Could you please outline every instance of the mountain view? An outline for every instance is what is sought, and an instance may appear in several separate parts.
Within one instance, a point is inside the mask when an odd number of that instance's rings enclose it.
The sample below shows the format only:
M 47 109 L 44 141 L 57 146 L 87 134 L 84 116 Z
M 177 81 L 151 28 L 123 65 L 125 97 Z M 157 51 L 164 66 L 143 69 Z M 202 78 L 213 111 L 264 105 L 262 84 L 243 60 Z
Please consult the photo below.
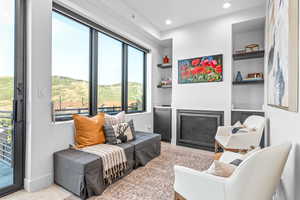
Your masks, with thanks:
M 53 76 L 52 81 L 52 100 L 54 103 L 54 109 L 79 108 L 88 108 L 88 99 L 89 87 L 87 81 L 72 79 L 72 78 L 57 76 Z M 99 101 L 98 106 L 113 107 L 113 106 L 118 107 L 120 106 L 121 92 L 121 84 L 115 84 L 111 85 L 98 85 L 99 96 L 98 97 Z M 12 106 L 13 92 L 13 77 L 0 77 L 0 110 L 11 110 Z M 138 83 L 130 82 L 128 86 L 129 105 L 137 104 L 137 106 L 142 102 L 142 98 L 143 90 L 142 84 Z

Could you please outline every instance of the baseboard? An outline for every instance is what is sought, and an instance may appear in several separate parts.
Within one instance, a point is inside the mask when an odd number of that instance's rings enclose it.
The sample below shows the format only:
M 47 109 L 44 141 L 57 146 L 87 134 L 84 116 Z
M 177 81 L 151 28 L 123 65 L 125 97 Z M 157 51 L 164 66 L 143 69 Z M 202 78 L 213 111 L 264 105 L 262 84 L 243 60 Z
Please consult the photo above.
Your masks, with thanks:
M 29 192 L 35 192 L 48 187 L 52 184 L 53 184 L 53 175 L 52 173 L 44 176 L 39 177 L 34 179 L 30 179 L 26 178 L 24 180 L 24 189 Z

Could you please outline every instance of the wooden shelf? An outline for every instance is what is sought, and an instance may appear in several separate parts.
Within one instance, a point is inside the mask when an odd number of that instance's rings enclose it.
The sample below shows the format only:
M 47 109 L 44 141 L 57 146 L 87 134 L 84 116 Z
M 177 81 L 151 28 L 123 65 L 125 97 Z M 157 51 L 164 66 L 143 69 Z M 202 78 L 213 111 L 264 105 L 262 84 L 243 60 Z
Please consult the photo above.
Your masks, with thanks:
M 172 85 L 162 85 L 164 86 L 158 85 L 157 88 L 172 88 Z
M 160 68 L 166 69 L 171 68 L 172 68 L 172 64 L 170 63 L 166 64 L 160 64 L 156 65 Z
M 263 84 L 264 82 L 264 80 L 245 80 L 241 81 L 233 81 L 232 83 L 233 85 L 246 84 Z
M 263 50 L 259 51 L 251 52 L 236 54 L 233 54 L 233 60 L 243 60 L 248 59 L 263 58 L 264 56 L 265 51 Z

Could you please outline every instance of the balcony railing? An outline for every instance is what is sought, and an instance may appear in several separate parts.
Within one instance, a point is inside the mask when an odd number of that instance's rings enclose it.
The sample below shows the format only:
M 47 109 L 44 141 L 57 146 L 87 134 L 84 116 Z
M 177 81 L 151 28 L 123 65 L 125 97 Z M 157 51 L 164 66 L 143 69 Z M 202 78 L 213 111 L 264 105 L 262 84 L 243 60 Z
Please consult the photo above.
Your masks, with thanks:
M 0 111 L 0 162 L 11 167 L 12 165 L 12 134 L 12 128 L 11 124 L 12 116 L 12 112 L 10 111 Z
M 54 120 L 57 121 L 63 121 L 69 119 L 75 114 L 88 115 L 89 113 L 89 108 L 67 108 L 65 109 L 55 109 L 53 115 Z M 104 112 L 110 114 L 116 114 L 122 111 L 122 107 L 120 106 L 114 106 L 110 107 L 98 107 L 97 110 L 99 112 Z M 131 112 L 138 111 L 138 106 L 129 106 L 128 108 L 128 112 Z

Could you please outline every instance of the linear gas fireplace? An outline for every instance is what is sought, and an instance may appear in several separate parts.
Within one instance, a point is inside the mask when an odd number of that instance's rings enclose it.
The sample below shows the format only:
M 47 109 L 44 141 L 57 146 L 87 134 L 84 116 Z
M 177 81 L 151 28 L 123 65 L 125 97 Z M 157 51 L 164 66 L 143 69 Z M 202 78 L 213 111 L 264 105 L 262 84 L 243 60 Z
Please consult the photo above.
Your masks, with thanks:
M 218 126 L 222 126 L 224 123 L 224 111 L 213 111 L 191 110 L 177 110 L 177 145 L 187 146 L 190 147 L 197 148 L 205 150 L 214 151 L 214 140 L 217 130 Z

